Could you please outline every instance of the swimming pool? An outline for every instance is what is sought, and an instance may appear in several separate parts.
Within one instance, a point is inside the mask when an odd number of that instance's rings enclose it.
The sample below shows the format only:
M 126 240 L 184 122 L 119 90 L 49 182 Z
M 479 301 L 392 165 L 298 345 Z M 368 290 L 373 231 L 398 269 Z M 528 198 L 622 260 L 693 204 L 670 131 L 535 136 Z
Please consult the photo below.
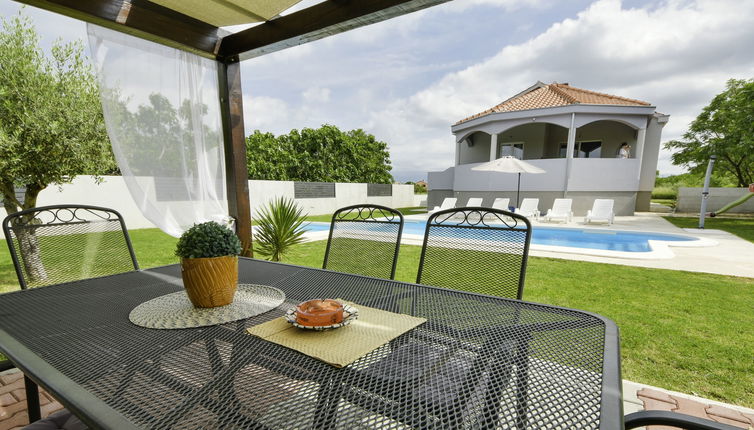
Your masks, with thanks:
M 553 250 L 571 248 L 614 252 L 619 253 L 649 253 L 656 250 L 661 243 L 685 246 L 693 244 L 703 246 L 699 238 L 689 236 L 661 233 L 653 233 L 590 228 L 570 228 L 533 226 L 532 243 L 534 249 Z M 405 220 L 403 235 L 415 235 L 420 237 L 424 235 L 426 225 L 425 221 L 415 220 Z M 320 223 L 312 222 L 306 228 L 310 231 L 329 231 L 329 223 Z

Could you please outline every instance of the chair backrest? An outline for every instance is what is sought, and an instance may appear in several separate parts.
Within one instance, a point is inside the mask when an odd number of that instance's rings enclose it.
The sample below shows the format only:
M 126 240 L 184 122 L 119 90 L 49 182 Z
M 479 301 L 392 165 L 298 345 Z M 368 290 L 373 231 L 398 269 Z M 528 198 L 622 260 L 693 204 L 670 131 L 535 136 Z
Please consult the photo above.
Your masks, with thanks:
M 100 207 L 79 205 L 56 205 L 29 209 L 9 215 L 3 221 L 2 226 L 21 288 L 42 286 L 138 270 L 138 265 L 125 224 L 120 214 L 114 210 Z
M 455 206 L 457 202 L 457 198 L 445 198 L 442 203 L 440 207 L 441 210 L 448 209 L 455 207 Z
M 417 278 L 417 283 L 517 299 L 522 297 L 532 229 L 529 221 L 526 217 L 498 209 L 484 208 L 459 208 L 437 212 L 430 216 L 427 223 Z
M 592 217 L 597 218 L 610 218 L 613 212 L 614 202 L 613 199 L 595 199 L 593 204 L 592 213 Z
M 571 212 L 572 203 L 572 199 L 568 198 L 556 198 L 553 203 L 552 210 L 553 213 L 564 214 Z
M 498 209 L 507 211 L 509 210 L 510 198 L 495 198 L 495 199 L 491 207 L 495 209 Z
M 396 266 L 403 226 L 403 215 L 398 211 L 384 206 L 364 204 L 345 207 L 337 210 L 333 216 L 323 264 L 324 269 L 375 277 L 394 279 Z
M 522 201 L 518 212 L 526 213 L 531 212 L 538 210 L 539 198 L 524 198 Z
M 466 206 L 469 207 L 481 207 L 483 202 L 483 198 L 469 198 L 467 203 Z

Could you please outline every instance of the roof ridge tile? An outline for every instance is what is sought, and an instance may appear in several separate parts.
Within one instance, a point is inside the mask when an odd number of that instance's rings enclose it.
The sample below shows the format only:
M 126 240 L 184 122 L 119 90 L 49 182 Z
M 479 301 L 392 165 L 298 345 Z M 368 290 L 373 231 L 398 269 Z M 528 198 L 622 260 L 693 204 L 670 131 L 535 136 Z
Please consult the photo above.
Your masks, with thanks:
M 573 87 L 566 83 L 542 84 L 539 80 L 536 84 L 492 107 L 454 123 L 456 125 L 494 113 L 509 112 L 565 106 L 573 104 L 612 105 L 620 105 L 629 106 L 633 105 L 652 106 L 649 102 Z

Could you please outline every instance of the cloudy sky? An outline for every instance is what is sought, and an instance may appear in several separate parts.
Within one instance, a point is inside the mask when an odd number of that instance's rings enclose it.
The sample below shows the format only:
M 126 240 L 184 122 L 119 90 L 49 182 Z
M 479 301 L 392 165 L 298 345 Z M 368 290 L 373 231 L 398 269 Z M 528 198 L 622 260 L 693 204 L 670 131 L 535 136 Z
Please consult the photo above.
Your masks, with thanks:
M 450 124 L 494 105 L 537 82 L 566 82 L 578 87 L 648 101 L 672 117 L 663 132 L 663 141 L 680 137 L 699 110 L 724 88 L 727 78 L 754 78 L 754 1 L 727 0 L 669 1 L 611 0 L 455 0 L 436 7 L 298 47 L 246 61 L 242 65 L 246 129 L 284 133 L 293 128 L 316 127 L 326 122 L 344 129 L 361 128 L 389 143 L 396 180 L 425 179 L 427 171 L 444 169 L 453 163 L 454 149 Z M 28 7 L 25 12 L 33 18 L 46 46 L 58 36 L 66 40 L 86 39 L 86 28 L 81 22 Z M 659 166 L 662 175 L 681 172 L 669 162 L 669 153 L 662 151 Z M 20 5 L 9 0 L 0 0 L 0 15 L 16 14 Z

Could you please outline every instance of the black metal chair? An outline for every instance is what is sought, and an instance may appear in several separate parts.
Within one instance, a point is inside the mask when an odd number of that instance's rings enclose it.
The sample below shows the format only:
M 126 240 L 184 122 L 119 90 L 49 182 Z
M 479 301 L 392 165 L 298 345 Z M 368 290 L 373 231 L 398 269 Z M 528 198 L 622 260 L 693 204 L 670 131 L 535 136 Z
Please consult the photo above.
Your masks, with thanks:
M 108 208 L 80 205 L 56 205 L 29 209 L 8 215 L 3 221 L 2 227 L 21 289 L 48 285 L 121 273 L 140 269 L 122 216 L 116 211 Z M 25 375 L 28 412 L 30 421 L 37 421 L 41 417 L 37 385 Z M 9 360 L 0 362 L 0 371 L 14 367 Z
M 479 207 L 464 207 L 440 211 L 430 216 L 427 223 L 417 278 L 417 283 L 517 299 L 522 299 L 528 255 L 532 231 L 530 222 L 526 217 L 499 209 Z
M 324 269 L 381 278 L 394 279 L 403 225 L 403 215 L 398 211 L 384 206 L 364 204 L 345 207 L 337 210 L 333 215 L 328 241 L 323 264 Z
M 29 209 L 9 215 L 3 220 L 3 229 L 21 288 L 42 286 L 138 270 L 138 265 L 124 221 L 117 211 L 101 207 L 78 205 L 56 205 Z
M 354 371 L 364 388 L 347 389 L 341 394 L 344 398 L 366 409 L 391 418 L 415 428 L 433 428 L 443 421 L 461 423 L 466 417 L 468 405 L 473 404 L 478 426 L 494 426 L 497 420 L 498 392 L 489 392 L 480 399 L 478 388 L 496 381 L 515 379 L 517 385 L 524 384 L 528 377 L 526 344 L 513 342 L 501 349 L 491 350 L 480 333 L 480 342 L 459 344 L 448 340 L 428 327 L 419 327 L 410 334 L 391 342 L 386 357 L 362 370 Z M 466 207 L 439 211 L 428 218 L 417 283 L 514 298 L 521 298 L 532 226 L 525 217 L 501 210 L 479 207 Z M 414 298 L 411 303 L 413 313 L 421 315 L 423 306 L 438 306 L 438 303 L 424 303 Z M 385 377 L 388 369 L 402 368 L 402 380 L 390 380 Z M 525 410 L 526 400 L 523 387 L 516 394 L 517 410 Z M 526 414 L 521 412 L 519 424 L 525 427 Z M 503 317 L 515 320 L 519 317 L 514 313 Z M 442 385 L 447 385 L 448 390 L 437 390 Z M 410 411 L 423 410 L 420 416 Z M 444 384 L 445 380 L 457 381 L 452 384 Z M 505 364 L 516 361 L 516 367 Z M 433 364 L 426 367 L 427 360 Z
M 689 430 L 740 430 L 740 427 L 730 425 L 675 412 L 655 410 L 649 410 L 632 413 L 626 416 L 624 421 L 626 430 L 652 425 L 656 425 L 669 426 Z

